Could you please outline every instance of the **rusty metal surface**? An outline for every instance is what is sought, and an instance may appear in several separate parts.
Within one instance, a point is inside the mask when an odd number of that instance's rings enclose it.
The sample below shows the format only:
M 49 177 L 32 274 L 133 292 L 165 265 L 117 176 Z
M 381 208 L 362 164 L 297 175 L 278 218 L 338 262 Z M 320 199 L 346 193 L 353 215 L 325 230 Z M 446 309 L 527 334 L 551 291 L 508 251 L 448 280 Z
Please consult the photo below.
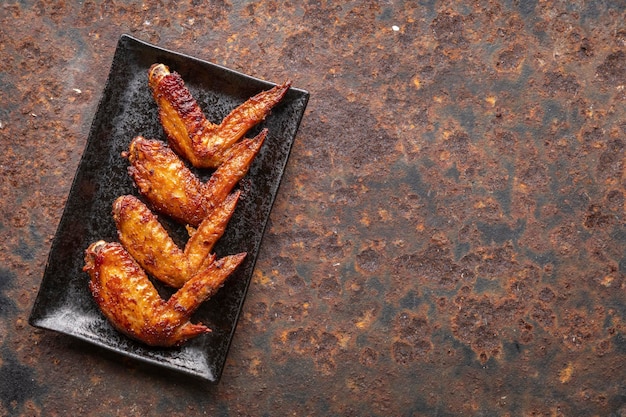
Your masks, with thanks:
M 283 415 L 402 416 L 626 416 L 626 249 L 624 148 L 626 144 L 626 4 L 622 1 L 367 2 L 163 1 L 158 2 L 22 0 L 0 4 L 0 174 L 0 415 L 33 416 L 97 415 L 101 416 L 182 415 L 243 416 Z M 312 93 L 274 209 L 221 382 L 209 386 L 137 364 L 63 336 L 32 329 L 27 322 L 54 235 L 119 36 L 124 33 L 274 82 L 289 78 Z

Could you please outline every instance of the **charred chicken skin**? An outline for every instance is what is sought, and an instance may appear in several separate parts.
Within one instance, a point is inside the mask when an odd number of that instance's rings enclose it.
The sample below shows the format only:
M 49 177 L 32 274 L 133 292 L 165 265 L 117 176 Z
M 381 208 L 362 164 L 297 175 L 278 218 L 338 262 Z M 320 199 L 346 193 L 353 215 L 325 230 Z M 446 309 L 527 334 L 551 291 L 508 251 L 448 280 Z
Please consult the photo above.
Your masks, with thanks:
M 237 268 L 244 258 L 245 254 L 231 255 L 211 263 L 209 267 L 198 273 L 166 301 L 161 298 L 143 270 L 124 249 L 121 244 L 99 241 L 90 245 L 85 254 L 85 270 L 91 277 L 89 286 L 95 300 L 106 317 L 116 329 L 128 336 L 152 346 L 168 347 L 180 345 L 186 341 L 201 334 L 210 332 L 210 329 L 202 324 L 192 324 L 189 319 L 193 312 L 222 286 L 227 277 Z
M 142 202 L 136 197 L 129 195 L 119 197 L 113 204 L 113 217 L 117 226 L 119 239 L 126 250 L 148 274 L 166 284 L 175 288 L 180 288 L 197 272 L 214 261 L 211 251 L 214 245 L 222 235 L 235 209 L 240 193 L 236 192 L 227 197 L 221 205 L 202 221 L 197 230 L 192 230 L 191 235 L 183 250 L 175 244 L 159 221 L 156 215 Z
M 280 102 L 290 87 L 290 81 L 256 95 L 237 107 L 218 124 L 208 121 L 179 74 L 171 71 L 165 64 L 153 64 L 148 73 L 149 85 L 159 109 L 159 116 L 170 145 L 179 155 L 188 160 L 196 168 L 216 168 L 229 157 L 232 145 L 241 139 L 249 129 L 264 120 L 274 106 Z
M 152 205 L 156 211 L 169 216 L 182 223 L 196 227 L 222 203 L 240 180 L 244 177 L 266 138 L 267 130 L 263 130 L 255 138 L 243 140 L 232 146 L 229 157 L 212 175 L 206 183 L 201 182 L 176 154 L 161 141 L 137 137 L 131 143 L 129 152 L 125 153 L 130 163 L 128 170 L 139 191 Z

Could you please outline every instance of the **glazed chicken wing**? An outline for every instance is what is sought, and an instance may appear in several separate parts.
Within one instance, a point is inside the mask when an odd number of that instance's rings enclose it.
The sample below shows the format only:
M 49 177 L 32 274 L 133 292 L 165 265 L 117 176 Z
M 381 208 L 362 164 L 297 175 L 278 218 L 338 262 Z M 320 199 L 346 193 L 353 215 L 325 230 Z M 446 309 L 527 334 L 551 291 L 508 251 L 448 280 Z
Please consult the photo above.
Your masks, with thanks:
M 134 196 L 127 195 L 117 198 L 113 205 L 113 215 L 118 231 L 119 240 L 128 252 L 144 270 L 155 278 L 175 288 L 180 288 L 200 269 L 207 266 L 215 259 L 210 253 L 214 245 L 224 232 L 229 220 L 234 212 L 240 193 L 236 192 L 227 197 L 212 213 L 203 220 L 197 230 L 193 230 L 184 250 L 180 249 L 173 241 L 154 213 L 142 202 Z
M 239 140 L 252 127 L 265 119 L 271 110 L 283 97 L 290 87 L 290 81 L 260 93 L 246 101 L 226 116 L 220 124 L 214 124 L 207 120 L 203 112 L 185 85 L 180 75 L 175 72 L 170 72 L 168 67 L 163 64 L 153 64 L 148 72 L 149 84 L 159 109 L 159 116 L 170 145 L 177 153 L 188 160 L 194 167 L 205 168 L 216 168 L 229 157 L 231 146 Z
M 116 329 L 130 337 L 152 346 L 166 347 L 179 345 L 190 339 L 211 330 L 202 324 L 192 324 L 189 319 L 193 312 L 219 289 L 227 278 L 244 259 L 245 254 L 232 255 L 218 260 L 192 278 L 167 301 L 161 298 L 143 270 L 124 249 L 121 244 L 98 241 L 89 246 L 85 254 L 85 264 L 84 269 L 91 277 L 89 286 L 95 300 L 103 313 Z
M 208 183 L 203 183 L 187 168 L 182 160 L 168 147 L 161 141 L 136 137 L 131 143 L 129 152 L 125 153 L 130 163 L 129 171 L 139 191 L 152 205 L 155 210 L 171 217 L 180 222 L 196 227 L 218 206 L 222 203 L 238 182 L 244 177 L 266 138 L 267 130 L 263 131 L 253 139 L 245 139 L 232 146 L 229 157 L 214 173 Z

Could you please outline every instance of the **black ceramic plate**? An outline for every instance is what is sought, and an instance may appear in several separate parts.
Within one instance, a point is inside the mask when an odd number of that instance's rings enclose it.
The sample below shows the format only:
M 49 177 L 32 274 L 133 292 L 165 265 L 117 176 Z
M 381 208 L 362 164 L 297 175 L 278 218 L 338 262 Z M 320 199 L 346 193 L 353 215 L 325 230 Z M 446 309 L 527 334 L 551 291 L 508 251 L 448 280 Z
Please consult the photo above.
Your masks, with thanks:
M 147 72 L 152 63 L 163 63 L 179 73 L 209 119 L 217 123 L 235 107 L 257 93 L 274 85 L 198 59 L 162 49 L 125 35 L 119 40 L 106 86 L 92 125 L 86 147 L 71 188 L 59 226 L 52 245 L 42 282 L 29 321 L 33 326 L 63 333 L 133 358 L 215 382 L 219 379 L 250 280 L 264 231 L 295 136 L 309 98 L 307 91 L 292 88 L 262 124 L 250 131 L 247 136 L 255 135 L 263 127 L 268 128 L 269 134 L 247 175 L 240 184 L 242 195 L 227 230 L 214 249 L 218 256 L 247 252 L 245 261 L 216 295 L 201 306 L 192 318 L 192 322 L 201 322 L 213 329 L 212 333 L 198 337 L 179 348 L 152 348 L 127 338 L 113 329 L 98 309 L 88 289 L 88 275 L 82 271 L 85 248 L 91 243 L 101 239 L 111 241 L 118 240 L 110 209 L 114 200 L 122 194 L 138 194 L 127 172 L 128 162 L 120 156 L 135 135 L 166 140 L 157 116 L 157 109 L 147 84 Z M 185 228 L 162 219 L 174 239 L 182 246 L 186 237 Z M 207 179 L 211 172 L 195 171 Z M 158 288 L 166 298 L 165 288 Z

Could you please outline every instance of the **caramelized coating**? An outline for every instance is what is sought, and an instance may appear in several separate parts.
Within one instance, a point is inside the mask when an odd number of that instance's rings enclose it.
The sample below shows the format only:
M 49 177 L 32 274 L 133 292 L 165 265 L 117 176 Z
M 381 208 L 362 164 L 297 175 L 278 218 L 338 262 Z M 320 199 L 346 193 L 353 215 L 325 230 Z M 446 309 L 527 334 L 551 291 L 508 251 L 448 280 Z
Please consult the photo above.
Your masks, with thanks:
M 127 155 L 130 163 L 128 171 L 142 195 L 148 199 L 157 211 L 166 214 L 179 221 L 197 226 L 208 214 L 205 208 L 206 203 L 203 194 L 203 186 L 201 182 L 185 165 L 182 160 L 161 141 L 146 139 L 140 136 L 132 141 Z
M 180 75 L 175 72 L 170 72 L 168 67 L 163 64 L 153 64 L 148 72 L 149 84 L 159 109 L 159 116 L 170 145 L 177 153 L 188 160 L 194 167 L 205 168 L 216 168 L 229 157 L 231 146 L 244 136 L 249 129 L 263 120 L 274 106 L 280 102 L 290 87 L 290 81 L 256 95 L 237 107 L 218 124 L 214 124 L 207 120 L 203 112 L 185 85 Z
M 240 192 L 235 192 L 227 197 L 212 213 L 203 220 L 197 230 L 193 230 L 191 235 L 183 251 L 175 244 L 159 221 L 157 217 L 147 206 L 134 196 L 128 195 L 119 197 L 113 204 L 113 215 L 118 231 L 119 240 L 128 252 L 146 272 L 162 282 L 175 288 L 180 288 L 201 268 L 208 266 L 215 258 L 210 254 L 214 245 L 224 232 L 237 204 Z
M 202 324 L 192 324 L 188 319 L 202 302 L 209 298 L 219 289 L 230 274 L 234 271 L 244 258 L 245 254 L 232 255 L 218 260 L 192 278 L 167 301 L 161 298 L 143 270 L 124 249 L 121 244 L 98 241 L 89 246 L 85 253 L 85 264 L 84 269 L 91 277 L 89 286 L 95 300 L 103 313 L 116 329 L 130 337 L 152 346 L 170 347 L 181 344 L 190 339 L 211 330 Z
M 263 131 L 253 139 L 245 139 L 232 146 L 229 158 L 214 172 L 208 183 L 203 183 L 188 169 L 180 158 L 168 147 L 160 141 L 136 137 L 131 143 L 129 152 L 125 153 L 130 163 L 129 172 L 142 195 L 150 202 L 155 210 L 171 217 L 182 223 L 197 226 L 221 204 L 236 185 L 245 175 L 266 138 L 267 130 Z

